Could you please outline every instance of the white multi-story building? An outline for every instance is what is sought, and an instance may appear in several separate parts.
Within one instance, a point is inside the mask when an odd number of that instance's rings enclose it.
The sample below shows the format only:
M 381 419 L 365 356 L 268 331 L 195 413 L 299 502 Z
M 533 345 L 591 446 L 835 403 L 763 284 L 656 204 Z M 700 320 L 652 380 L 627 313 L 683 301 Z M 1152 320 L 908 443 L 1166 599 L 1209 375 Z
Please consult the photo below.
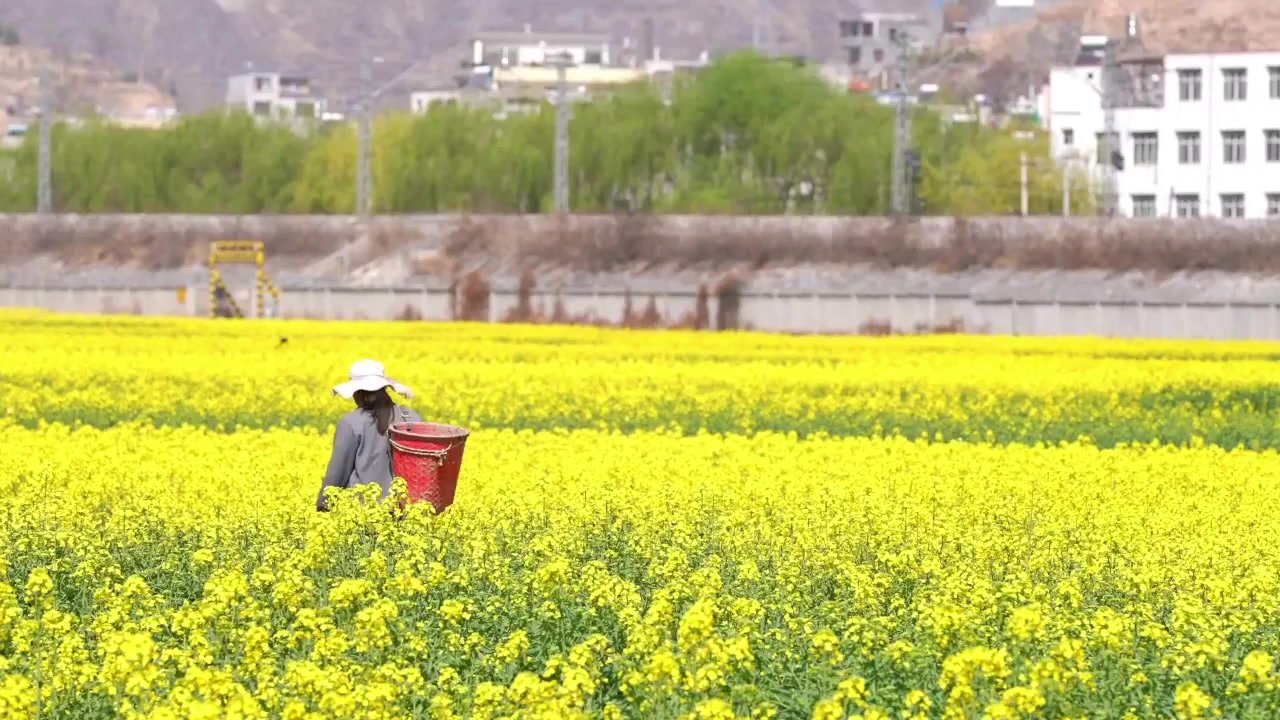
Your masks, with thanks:
M 551 33 L 535 32 L 527 25 L 523 32 L 480 32 L 471 39 L 472 51 L 471 64 L 475 66 L 503 67 L 548 65 L 553 57 L 563 54 L 568 55 L 573 65 L 594 65 L 607 66 L 612 64 L 610 39 L 609 35 L 590 33 Z
M 227 105 L 256 116 L 279 119 L 310 118 L 320 118 L 325 115 L 327 108 L 326 100 L 315 95 L 310 81 L 307 77 L 284 75 L 277 73 L 254 72 L 230 77 L 228 81 Z
M 1141 102 L 1128 102 L 1114 110 L 1114 134 L 1110 144 L 1117 169 L 1114 174 L 1118 211 L 1124 216 L 1253 218 L 1280 217 L 1280 51 L 1202 54 L 1170 54 L 1144 60 L 1141 73 L 1127 76 L 1133 81 L 1121 94 L 1132 101 L 1132 88 L 1140 86 Z M 1087 165 L 1099 183 L 1104 175 L 1099 163 L 1107 117 L 1103 105 L 1103 65 L 1100 57 L 1085 52 L 1077 66 L 1052 70 L 1049 95 L 1050 121 L 1054 152 L 1061 160 Z
M 927 14 L 866 12 L 838 22 L 839 33 L 848 68 L 854 76 L 867 79 L 877 89 L 895 88 L 894 69 L 903 52 L 912 52 L 935 44 L 943 29 L 941 15 L 936 13 Z

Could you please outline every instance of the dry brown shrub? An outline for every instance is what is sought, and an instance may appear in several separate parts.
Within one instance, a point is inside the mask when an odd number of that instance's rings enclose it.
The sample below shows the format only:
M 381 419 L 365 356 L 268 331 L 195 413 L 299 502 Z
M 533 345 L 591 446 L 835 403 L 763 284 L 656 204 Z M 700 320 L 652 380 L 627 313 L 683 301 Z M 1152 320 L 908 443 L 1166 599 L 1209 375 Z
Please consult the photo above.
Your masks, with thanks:
M 717 308 L 715 329 L 720 331 L 727 330 L 735 330 L 740 328 L 740 316 L 742 281 L 736 273 L 729 273 L 719 280 L 714 289 L 717 299 Z
M 394 319 L 398 321 L 405 321 L 418 322 L 423 320 L 423 316 L 419 308 L 412 304 L 406 303 L 404 307 L 395 315 Z
M 966 327 L 963 319 L 956 317 L 940 323 L 930 323 L 926 322 L 918 323 L 915 329 L 916 334 L 962 334 L 966 332 Z
M 624 294 L 624 301 L 621 318 L 618 324 L 619 326 L 627 328 L 633 327 L 634 318 L 633 315 L 633 304 L 631 290 L 627 288 Z
M 858 329 L 858 334 L 862 335 L 877 336 L 886 336 L 896 334 L 890 320 L 869 319 L 860 325 Z
M 489 320 L 491 297 L 491 286 L 488 280 L 477 271 L 473 271 L 466 274 L 460 281 L 455 283 L 454 319 L 471 322 L 484 322 Z
M 656 300 L 656 296 L 650 295 L 649 300 L 644 309 L 636 320 L 634 326 L 641 328 L 657 328 L 662 326 L 663 318 L 657 307 Z
M 551 324 L 570 324 L 571 318 L 566 309 L 561 295 L 557 293 L 553 304 L 553 308 L 550 319 Z
M 705 283 L 699 284 L 695 302 L 694 327 L 699 330 L 704 330 L 710 327 L 709 293 Z
M 532 303 L 532 295 L 536 287 L 536 279 L 532 269 L 526 269 L 521 275 L 517 291 L 517 304 L 505 313 L 501 321 L 511 323 L 529 323 L 535 321 L 535 313 Z

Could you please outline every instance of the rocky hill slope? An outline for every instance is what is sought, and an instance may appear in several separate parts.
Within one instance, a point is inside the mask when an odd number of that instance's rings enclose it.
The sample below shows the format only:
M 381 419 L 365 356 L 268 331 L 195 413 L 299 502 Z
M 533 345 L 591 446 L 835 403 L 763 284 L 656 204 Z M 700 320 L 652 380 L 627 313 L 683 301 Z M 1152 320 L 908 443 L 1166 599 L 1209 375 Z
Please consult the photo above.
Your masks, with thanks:
M 857 10 L 927 10 L 937 5 L 933 0 L 703 0 L 697 3 L 657 0 L 370 0 L 354 3 L 345 0 L 6 0 L 0 7 L 0 21 L 16 27 L 27 41 L 67 53 L 87 53 L 174 93 L 183 109 L 197 109 L 221 102 L 226 76 L 250 66 L 311 74 L 333 99 L 348 97 L 356 90 L 361 55 L 383 57 L 375 82 L 388 79 L 416 61 L 421 67 L 407 82 L 437 80 L 456 71 L 469 35 L 479 29 L 515 29 L 528 23 L 538 29 L 603 31 L 618 37 L 639 38 L 644 18 L 654 19 L 656 39 L 667 55 L 693 56 L 705 49 L 713 52 L 748 45 L 762 4 L 771 7 L 772 45 L 780 51 L 832 59 L 838 56 L 837 20 Z M 980 83 L 1025 83 L 1028 76 L 1042 75 L 1049 64 L 1068 61 L 1080 32 L 1119 32 L 1125 12 L 1138 12 L 1151 43 L 1167 49 L 1280 49 L 1280 2 L 1261 0 L 1037 0 L 1042 10 L 1037 21 L 986 31 L 972 39 L 978 59 L 960 73 Z M 980 17 L 993 0 L 955 0 Z
M 82 55 L 72 58 L 59 55 L 46 49 L 18 46 L 0 46 L 0 130 L 9 122 L 23 122 L 31 120 L 42 102 L 40 75 L 45 73 L 50 80 L 53 105 L 58 112 L 80 116 L 95 114 L 130 123 L 143 123 L 150 119 L 161 120 L 165 109 L 173 107 L 174 101 L 169 95 L 151 84 L 137 81 L 121 71 L 90 55 Z

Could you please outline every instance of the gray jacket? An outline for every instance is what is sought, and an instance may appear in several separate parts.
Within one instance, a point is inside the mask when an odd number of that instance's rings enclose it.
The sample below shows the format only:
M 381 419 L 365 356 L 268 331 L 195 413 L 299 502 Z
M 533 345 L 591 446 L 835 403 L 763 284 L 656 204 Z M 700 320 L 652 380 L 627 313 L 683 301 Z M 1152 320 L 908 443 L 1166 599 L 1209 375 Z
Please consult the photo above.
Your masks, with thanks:
M 392 485 L 391 450 L 388 437 L 378 433 L 376 421 L 372 415 L 360 409 L 354 409 L 341 418 L 335 432 L 332 455 L 326 471 L 317 501 L 317 509 L 325 509 L 324 490 L 329 487 L 348 488 L 363 484 L 375 484 L 381 486 L 381 497 L 386 498 Z M 421 418 L 415 411 L 397 405 L 394 409 L 393 422 L 402 422 L 407 418 L 411 422 L 422 422 Z

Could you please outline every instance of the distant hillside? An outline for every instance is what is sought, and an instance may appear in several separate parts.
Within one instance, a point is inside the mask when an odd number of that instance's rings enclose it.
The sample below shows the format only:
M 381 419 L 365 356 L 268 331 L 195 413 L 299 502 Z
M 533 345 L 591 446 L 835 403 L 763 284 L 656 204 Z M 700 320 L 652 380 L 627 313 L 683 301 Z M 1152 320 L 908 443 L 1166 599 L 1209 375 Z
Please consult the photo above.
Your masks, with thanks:
M 248 65 L 311 74 L 333 96 L 349 95 L 356 87 L 361 52 L 385 58 L 378 71 L 385 80 L 415 60 L 425 60 L 419 78 L 437 79 L 457 71 L 470 34 L 478 30 L 521 28 L 527 23 L 540 30 L 590 30 L 638 40 L 645 17 L 654 19 L 655 38 L 665 54 L 695 57 L 701 50 L 720 51 L 750 45 L 759 0 L 704 0 L 696 3 L 662 0 L 366 0 L 174 0 L 5 0 L 0 9 L 0 21 L 12 23 L 30 40 L 56 48 L 91 53 L 175 92 L 184 109 L 222 101 L 226 77 Z M 772 45 L 781 51 L 833 58 L 838 46 L 838 21 L 860 6 L 897 10 L 923 10 L 933 7 L 933 0 L 772 0 Z
M 89 54 L 172 93 L 184 109 L 203 108 L 223 101 L 226 76 L 252 66 L 310 74 L 331 98 L 349 97 L 356 89 L 361 55 L 384 57 L 374 82 L 388 79 L 413 62 L 421 61 L 420 71 L 407 82 L 436 80 L 457 71 L 469 35 L 480 29 L 521 28 L 527 23 L 540 30 L 590 30 L 638 40 L 645 17 L 654 19 L 656 39 L 666 55 L 695 56 L 704 49 L 714 52 L 748 46 L 762 0 L 647 0 L 207 0 L 5 0 L 0 6 L 0 21 L 17 27 L 26 41 L 63 52 Z M 1280 1 L 1258 0 L 1038 0 L 1040 20 L 982 32 L 973 38 L 975 53 L 957 75 L 960 82 L 978 88 L 1025 85 L 1027 78 L 1044 75 L 1049 65 L 1068 60 L 1081 31 L 1118 31 L 1125 12 L 1140 12 L 1146 33 L 1154 42 L 1176 48 L 1280 48 Z M 769 0 L 773 48 L 825 60 L 838 58 L 838 20 L 857 10 L 926 11 L 937 7 L 935 0 Z M 994 0 L 954 0 L 977 20 L 987 16 Z
M 91 56 L 71 58 L 60 56 L 45 49 L 16 45 L 0 47 L 0 125 L 30 120 L 43 102 L 39 79 L 42 71 L 47 73 L 51 86 L 53 105 L 58 112 L 80 115 L 97 114 L 123 121 L 141 122 L 165 108 L 173 107 L 173 98 L 153 85 L 138 82 L 120 71 Z
M 1071 62 L 1077 49 L 1080 33 L 1118 36 L 1123 30 L 1128 13 L 1138 14 L 1143 42 L 1151 50 L 1165 52 L 1188 52 L 1280 50 L 1280 3 L 1275 0 L 1142 0 L 1064 0 L 1059 4 L 1042 12 L 1033 21 L 1000 28 L 974 38 L 974 49 L 988 61 L 989 66 L 1002 65 L 1021 69 L 1021 75 L 1046 76 L 1050 64 Z

